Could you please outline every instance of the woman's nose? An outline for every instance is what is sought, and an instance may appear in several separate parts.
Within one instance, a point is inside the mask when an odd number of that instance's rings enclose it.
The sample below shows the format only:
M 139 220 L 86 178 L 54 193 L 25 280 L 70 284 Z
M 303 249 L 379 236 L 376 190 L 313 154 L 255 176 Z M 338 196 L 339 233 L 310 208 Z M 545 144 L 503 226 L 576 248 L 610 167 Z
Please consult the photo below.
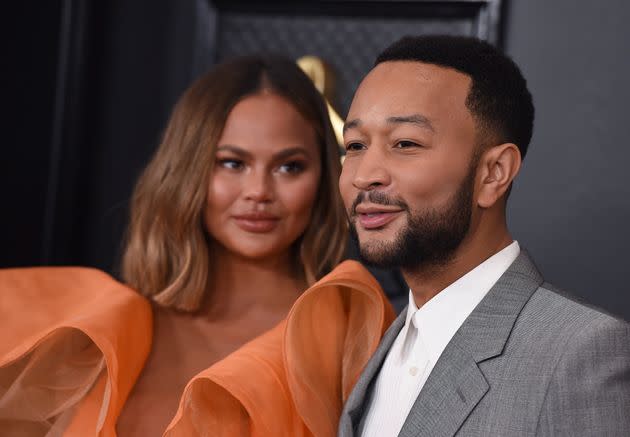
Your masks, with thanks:
M 269 202 L 273 200 L 274 184 L 272 175 L 265 171 L 252 169 L 245 181 L 244 194 L 245 192 L 245 199 L 257 202 Z

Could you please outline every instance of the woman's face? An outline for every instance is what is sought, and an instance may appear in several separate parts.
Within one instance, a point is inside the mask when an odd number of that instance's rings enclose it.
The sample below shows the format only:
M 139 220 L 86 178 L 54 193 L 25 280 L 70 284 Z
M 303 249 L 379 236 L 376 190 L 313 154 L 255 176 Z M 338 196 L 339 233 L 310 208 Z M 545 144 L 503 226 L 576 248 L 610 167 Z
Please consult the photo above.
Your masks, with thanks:
M 286 254 L 290 247 L 302 234 L 308 225 L 318 189 L 321 172 L 320 154 L 314 127 L 285 99 L 269 91 L 243 98 L 230 112 L 216 150 L 215 166 L 210 177 L 204 219 L 207 230 L 213 239 L 229 251 L 243 257 L 255 259 Z

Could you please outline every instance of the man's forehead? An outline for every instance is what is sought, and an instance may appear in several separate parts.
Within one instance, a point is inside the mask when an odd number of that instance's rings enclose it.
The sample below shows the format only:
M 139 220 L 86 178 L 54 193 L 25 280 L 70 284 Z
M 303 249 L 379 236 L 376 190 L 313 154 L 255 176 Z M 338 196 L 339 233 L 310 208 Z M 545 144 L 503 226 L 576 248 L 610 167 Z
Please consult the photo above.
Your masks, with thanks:
M 465 110 L 465 102 L 471 83 L 470 77 L 456 70 L 431 64 L 412 61 L 389 61 L 377 65 L 364 79 L 357 90 L 347 118 L 363 117 L 369 113 L 384 111 L 384 114 L 401 114 L 414 112 L 418 110 L 429 111 L 436 105 L 452 107 L 458 105 Z
M 466 83 L 471 80 L 469 75 L 451 67 L 426 62 L 406 60 L 395 60 L 382 62 L 377 65 L 366 75 L 365 79 L 373 77 L 377 77 L 381 80 L 389 78 L 396 79 L 405 78 L 411 82 L 418 81 L 434 81 L 440 79 L 445 79 L 458 80 Z
M 356 93 L 368 92 L 383 91 L 408 94 L 413 91 L 417 92 L 431 88 L 440 88 L 451 91 L 460 90 L 467 93 L 470 87 L 471 77 L 452 68 L 426 63 L 411 61 L 389 61 L 379 64 L 371 70 L 361 83 Z

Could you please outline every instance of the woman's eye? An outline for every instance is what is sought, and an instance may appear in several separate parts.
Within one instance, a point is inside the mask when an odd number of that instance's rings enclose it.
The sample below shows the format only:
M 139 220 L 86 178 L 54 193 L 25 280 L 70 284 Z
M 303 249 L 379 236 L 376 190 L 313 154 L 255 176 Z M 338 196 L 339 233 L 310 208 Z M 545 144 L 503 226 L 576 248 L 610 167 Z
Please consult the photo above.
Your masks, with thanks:
M 398 141 L 395 145 L 396 148 L 402 148 L 402 149 L 406 148 L 421 147 L 420 144 L 411 141 L 405 140 L 401 140 L 403 141 Z
M 305 168 L 306 167 L 304 163 L 299 161 L 293 161 L 282 164 L 279 168 L 279 171 L 283 173 L 296 174 L 301 173 Z
M 238 170 L 243 169 L 244 165 L 243 161 L 236 159 L 229 159 L 225 158 L 227 159 L 219 159 L 218 161 L 218 165 L 223 168 L 234 170 Z
M 358 151 L 363 149 L 364 147 L 364 145 L 360 143 L 356 142 L 349 142 L 345 147 L 347 152 Z

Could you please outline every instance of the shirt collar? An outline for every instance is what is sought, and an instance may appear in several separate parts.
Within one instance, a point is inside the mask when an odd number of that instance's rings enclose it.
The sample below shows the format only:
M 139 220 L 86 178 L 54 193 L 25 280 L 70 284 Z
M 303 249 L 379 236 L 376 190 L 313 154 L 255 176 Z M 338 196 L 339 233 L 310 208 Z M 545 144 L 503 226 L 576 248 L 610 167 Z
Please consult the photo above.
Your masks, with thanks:
M 444 289 L 418 309 L 415 303 L 411 289 L 409 293 L 409 302 L 405 325 L 407 330 L 412 319 L 414 324 L 418 329 L 418 333 L 425 345 L 431 361 L 435 363 L 453 336 L 477 305 L 505 272 L 518 256 L 520 252 L 518 241 L 513 241 L 510 245 L 495 254 Z

